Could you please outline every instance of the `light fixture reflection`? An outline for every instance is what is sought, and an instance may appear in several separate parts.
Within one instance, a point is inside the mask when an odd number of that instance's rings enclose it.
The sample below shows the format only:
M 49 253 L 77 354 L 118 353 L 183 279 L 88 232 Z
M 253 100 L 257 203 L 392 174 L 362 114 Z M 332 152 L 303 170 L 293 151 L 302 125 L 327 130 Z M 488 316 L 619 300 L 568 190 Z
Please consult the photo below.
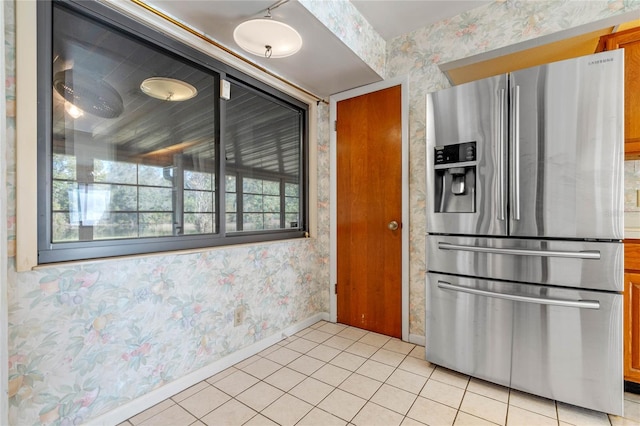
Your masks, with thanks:
M 65 102 L 65 110 L 72 118 L 76 119 L 84 115 L 84 112 L 79 108 L 69 102 Z
M 110 119 L 117 118 L 123 113 L 124 109 L 123 101 L 120 95 L 116 89 L 100 77 L 71 69 L 68 69 L 58 72 L 54 75 L 53 86 L 57 93 L 61 95 L 67 102 L 72 104 L 82 111 L 98 117 Z
M 196 96 L 198 92 L 196 88 L 190 84 L 180 80 L 166 77 L 153 77 L 145 79 L 141 84 L 140 88 L 142 92 L 151 97 L 162 100 L 175 102 L 188 100 Z

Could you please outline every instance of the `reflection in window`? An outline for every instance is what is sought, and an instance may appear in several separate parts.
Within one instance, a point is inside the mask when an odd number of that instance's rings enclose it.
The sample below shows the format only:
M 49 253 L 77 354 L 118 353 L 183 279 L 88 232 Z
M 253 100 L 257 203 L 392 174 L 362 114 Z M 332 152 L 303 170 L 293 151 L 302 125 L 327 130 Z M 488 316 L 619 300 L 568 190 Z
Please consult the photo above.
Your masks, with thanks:
M 300 207 L 300 199 L 298 193 L 298 184 L 286 183 L 281 180 L 258 179 L 246 177 L 239 173 L 236 177 L 227 175 L 226 206 L 226 226 L 227 232 L 240 231 L 250 231 L 287 228 L 297 229 L 299 220 L 298 212 Z M 240 211 L 238 207 L 238 190 L 240 194 Z M 241 182 L 238 189 L 236 182 Z
M 231 84 L 231 98 L 227 104 L 226 148 L 226 227 L 227 231 L 255 231 L 291 228 L 299 229 L 300 198 L 298 191 L 301 174 L 301 138 L 302 126 L 300 112 L 239 85 Z
M 184 228 L 183 230 L 185 234 L 196 234 L 213 233 L 215 216 L 214 191 L 215 177 L 210 173 L 184 171 Z
M 113 161 L 95 160 L 93 169 L 94 183 L 79 183 L 75 177 L 75 160 L 72 156 L 54 155 L 53 206 L 54 242 L 170 236 L 177 232 L 174 219 L 174 168 L 149 166 Z M 214 175 L 210 173 L 184 171 L 183 197 L 184 234 L 204 234 L 213 232 L 215 219 L 214 212 Z
M 53 133 L 52 242 L 88 241 L 113 239 L 158 237 L 215 233 L 215 119 L 217 102 L 213 89 L 218 83 L 217 75 L 159 49 L 62 8 L 54 8 L 53 99 Z M 184 100 L 177 100 L 168 94 L 175 88 L 171 84 L 191 86 L 197 94 Z M 150 77 L 156 86 L 149 89 L 146 85 Z M 167 97 L 157 94 L 166 89 Z

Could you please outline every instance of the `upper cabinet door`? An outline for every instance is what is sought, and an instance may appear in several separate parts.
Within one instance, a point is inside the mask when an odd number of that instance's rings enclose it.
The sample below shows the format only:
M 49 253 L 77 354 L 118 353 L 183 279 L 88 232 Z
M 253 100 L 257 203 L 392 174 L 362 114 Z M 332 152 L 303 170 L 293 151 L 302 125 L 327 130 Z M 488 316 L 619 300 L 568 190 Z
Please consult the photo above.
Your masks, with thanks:
M 559 62 L 515 72 L 510 77 L 510 173 L 510 235 L 526 237 L 623 239 L 623 52 L 619 50 Z
M 616 49 L 624 49 L 625 63 L 624 91 L 625 125 L 625 151 L 627 159 L 636 159 L 640 158 L 640 28 L 634 28 L 610 34 L 601 37 L 598 46 L 597 51 L 610 51 Z
M 474 82 L 460 85 L 427 95 L 427 156 L 427 197 L 426 201 L 427 217 L 427 232 L 432 233 L 493 235 L 491 236 L 507 235 L 506 161 L 506 140 L 507 84 L 506 74 Z

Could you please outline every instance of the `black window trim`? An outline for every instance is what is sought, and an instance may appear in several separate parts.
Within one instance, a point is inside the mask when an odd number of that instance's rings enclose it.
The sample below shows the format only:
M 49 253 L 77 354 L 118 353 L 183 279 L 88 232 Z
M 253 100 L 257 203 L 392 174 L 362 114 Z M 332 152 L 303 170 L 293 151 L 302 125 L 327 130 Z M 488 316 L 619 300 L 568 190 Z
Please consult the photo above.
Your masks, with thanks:
M 37 175 L 38 247 L 38 264 L 44 264 L 68 261 L 97 260 L 104 258 L 200 249 L 308 237 L 309 223 L 309 151 L 308 146 L 309 108 L 307 104 L 213 58 L 180 41 L 174 39 L 105 5 L 92 0 L 48 0 L 37 2 L 37 42 L 38 56 L 37 83 L 38 169 L 42 169 L 52 154 L 51 134 L 52 122 L 51 60 L 52 48 L 52 19 L 54 3 L 67 9 L 164 49 L 218 74 L 220 78 L 269 96 L 272 100 L 300 111 L 300 149 L 300 196 L 299 229 L 286 229 L 234 232 L 227 233 L 225 227 L 225 173 L 224 148 L 224 128 L 226 113 L 226 101 L 219 97 L 219 87 L 215 88 L 219 114 L 216 130 L 217 168 L 215 217 L 217 233 L 209 234 L 127 239 L 104 240 L 87 242 L 51 243 L 52 223 L 50 216 L 52 209 L 50 185 L 52 178 L 51 166 L 45 168 Z

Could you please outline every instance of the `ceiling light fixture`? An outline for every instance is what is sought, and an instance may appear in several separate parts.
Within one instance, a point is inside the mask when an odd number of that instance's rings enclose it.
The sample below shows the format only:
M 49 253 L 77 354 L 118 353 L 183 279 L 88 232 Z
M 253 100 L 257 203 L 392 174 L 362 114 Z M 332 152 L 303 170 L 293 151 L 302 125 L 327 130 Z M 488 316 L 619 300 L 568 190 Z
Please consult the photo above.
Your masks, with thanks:
M 184 101 L 195 97 L 198 93 L 196 88 L 190 84 L 180 80 L 164 77 L 152 77 L 146 79 L 141 83 L 140 88 L 142 92 L 151 97 L 167 101 Z
M 259 56 L 263 56 L 267 58 L 282 58 L 290 56 L 298 52 L 302 46 L 302 39 L 299 33 L 292 27 L 284 23 L 272 19 L 271 11 L 290 0 L 282 0 L 268 8 L 264 17 L 250 20 L 243 22 L 236 27 L 233 34 L 234 40 L 241 48 L 250 53 Z

